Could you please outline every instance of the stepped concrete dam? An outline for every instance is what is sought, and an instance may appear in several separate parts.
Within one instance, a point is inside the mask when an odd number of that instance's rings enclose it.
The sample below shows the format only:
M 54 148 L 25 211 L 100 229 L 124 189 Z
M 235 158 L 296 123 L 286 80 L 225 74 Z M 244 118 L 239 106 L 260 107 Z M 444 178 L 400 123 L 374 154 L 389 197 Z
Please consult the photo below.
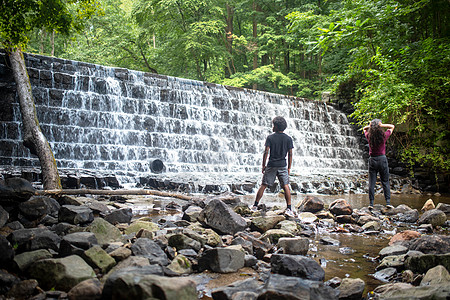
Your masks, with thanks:
M 271 133 L 271 121 L 276 116 L 284 116 L 288 124 L 285 132 L 293 138 L 292 189 L 307 192 L 339 186 L 343 191 L 360 187 L 355 177 L 366 172 L 365 152 L 361 143 L 361 135 L 349 122 L 345 114 L 329 103 L 246 89 L 237 88 L 204 82 L 31 54 L 24 54 L 41 128 L 51 146 L 64 183 L 69 183 L 71 179 L 82 185 L 84 174 L 91 174 L 97 187 L 112 185 L 111 177 L 116 180 L 115 185 L 134 185 L 171 188 L 192 191 L 203 191 L 209 187 L 213 191 L 240 189 L 250 192 L 260 180 L 265 138 Z M 39 161 L 22 145 L 21 116 L 15 86 L 7 56 L 0 52 L 0 168 L 2 174 L 39 173 Z M 84 184 L 93 184 L 85 179 Z

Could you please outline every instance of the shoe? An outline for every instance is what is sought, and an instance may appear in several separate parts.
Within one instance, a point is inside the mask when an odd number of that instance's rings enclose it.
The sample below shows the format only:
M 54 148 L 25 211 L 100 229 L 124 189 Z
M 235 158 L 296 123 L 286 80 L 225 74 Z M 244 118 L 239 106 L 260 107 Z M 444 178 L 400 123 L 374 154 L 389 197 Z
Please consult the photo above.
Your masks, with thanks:
M 293 218 L 295 218 L 295 213 L 290 209 L 285 209 L 287 210 L 283 213 L 287 216 Z
M 255 205 L 254 205 L 249 209 L 254 212 L 258 210 L 258 207 Z
M 369 205 L 368 208 L 369 210 L 373 210 L 373 206 L 371 205 Z
M 385 208 L 391 209 L 395 208 L 391 205 L 389 204 L 385 206 L 387 207 Z

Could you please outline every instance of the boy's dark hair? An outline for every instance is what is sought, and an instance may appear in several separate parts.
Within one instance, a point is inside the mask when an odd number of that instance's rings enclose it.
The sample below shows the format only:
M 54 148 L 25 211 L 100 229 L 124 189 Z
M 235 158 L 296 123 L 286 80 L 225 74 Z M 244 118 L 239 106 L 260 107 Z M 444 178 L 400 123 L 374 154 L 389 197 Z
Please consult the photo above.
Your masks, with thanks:
M 280 116 L 278 116 L 274 118 L 272 122 L 273 123 L 274 131 L 276 132 L 283 131 L 287 128 L 287 124 L 286 120 L 282 117 Z

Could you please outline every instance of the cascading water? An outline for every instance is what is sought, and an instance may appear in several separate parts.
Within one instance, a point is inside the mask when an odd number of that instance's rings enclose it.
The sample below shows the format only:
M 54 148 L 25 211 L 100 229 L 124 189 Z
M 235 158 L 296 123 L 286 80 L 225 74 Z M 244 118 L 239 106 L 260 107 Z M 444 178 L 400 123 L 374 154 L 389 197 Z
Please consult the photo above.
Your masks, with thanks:
M 112 173 L 123 181 L 132 182 L 150 175 L 150 159 L 160 159 L 165 164 L 165 172 L 160 177 L 175 177 L 188 173 L 194 178 L 201 179 L 210 178 L 221 182 L 229 174 L 241 179 L 260 175 L 262 155 L 266 136 L 271 133 L 271 119 L 277 115 L 284 116 L 289 124 L 286 133 L 292 136 L 294 143 L 294 162 L 292 172 L 298 176 L 321 176 L 359 174 L 365 170 L 365 163 L 359 140 L 344 114 L 326 103 L 243 89 L 230 88 L 221 85 L 65 60 L 27 54 L 27 64 L 33 88 L 40 125 L 51 145 L 59 168 L 63 170 L 89 170 Z M 20 128 L 21 120 L 18 103 L 5 96 L 2 102 L 7 102 L 12 112 L 12 119 L 2 123 L 0 139 L 1 146 L 0 157 L 2 166 L 39 166 L 37 159 L 32 157 L 22 145 Z M 2 74 L 9 72 L 3 63 Z

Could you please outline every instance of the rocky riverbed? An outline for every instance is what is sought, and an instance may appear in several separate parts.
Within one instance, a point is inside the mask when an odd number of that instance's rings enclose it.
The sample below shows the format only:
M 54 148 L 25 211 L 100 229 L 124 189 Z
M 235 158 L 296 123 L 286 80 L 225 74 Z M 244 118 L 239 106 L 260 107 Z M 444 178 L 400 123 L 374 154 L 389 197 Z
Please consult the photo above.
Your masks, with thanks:
M 0 184 L 0 299 L 251 299 L 448 299 L 450 295 L 450 237 L 448 233 L 450 204 L 428 202 L 419 210 L 400 203 L 391 209 L 377 203 L 372 210 L 366 207 L 354 208 L 344 199 L 335 199 L 329 204 L 318 196 L 304 196 L 296 206 L 298 217 L 291 218 L 284 215 L 284 205 L 263 205 L 256 211 L 251 211 L 246 197 L 230 193 L 215 195 L 199 195 L 184 201 L 175 197 L 139 196 L 36 196 L 32 184 L 20 178 L 9 178 Z M 367 241 L 377 243 L 375 252 L 361 253 L 361 244 Z M 350 265 L 361 265 L 358 272 L 350 271 Z

